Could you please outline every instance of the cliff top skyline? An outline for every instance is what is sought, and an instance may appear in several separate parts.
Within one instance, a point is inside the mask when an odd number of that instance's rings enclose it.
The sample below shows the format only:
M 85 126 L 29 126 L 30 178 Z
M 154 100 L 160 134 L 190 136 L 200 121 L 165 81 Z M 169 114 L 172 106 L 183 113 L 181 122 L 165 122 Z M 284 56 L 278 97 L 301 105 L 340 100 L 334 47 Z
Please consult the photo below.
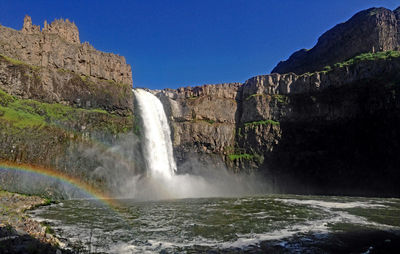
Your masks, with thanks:
M 81 42 L 87 41 L 98 49 L 124 56 L 133 69 L 133 83 L 135 87 L 147 87 L 152 89 L 173 88 L 206 84 L 233 82 L 242 82 L 252 76 L 269 73 L 278 62 L 286 59 L 296 50 L 313 47 L 320 35 L 335 25 L 348 19 L 356 12 L 372 7 L 396 8 L 398 4 L 390 0 L 380 1 L 376 0 L 368 1 L 357 0 L 349 2 L 342 0 L 327 4 L 316 1 L 301 3 L 291 0 L 283 3 L 276 1 L 236 1 L 204 1 L 200 2 L 190 1 L 131 1 L 121 1 L 112 5 L 103 1 L 89 2 L 68 1 L 68 3 L 40 1 L 33 3 L 27 1 L 3 3 L 0 12 L 0 24 L 20 31 L 26 14 L 31 16 L 34 25 L 43 25 L 45 20 L 50 21 L 61 18 L 67 18 L 78 26 Z

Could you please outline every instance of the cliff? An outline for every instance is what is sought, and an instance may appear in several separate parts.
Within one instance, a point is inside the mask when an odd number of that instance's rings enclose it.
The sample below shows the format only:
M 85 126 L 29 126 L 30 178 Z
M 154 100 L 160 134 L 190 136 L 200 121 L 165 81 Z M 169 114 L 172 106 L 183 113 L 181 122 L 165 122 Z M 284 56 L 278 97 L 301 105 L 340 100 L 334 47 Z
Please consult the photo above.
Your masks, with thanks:
M 0 25 L 0 61 L 2 65 L 2 73 L 0 83 L 0 89 L 21 98 L 29 98 L 51 103 L 61 103 L 73 106 L 88 108 L 103 108 L 109 111 L 117 111 L 122 114 L 128 114 L 132 109 L 132 74 L 130 66 L 126 64 L 124 57 L 98 51 L 87 43 L 80 44 L 78 29 L 75 24 L 67 20 L 57 20 L 49 24 L 45 23 L 44 27 L 41 31 L 39 26 L 32 25 L 31 18 L 26 15 L 22 30 L 18 31 Z
M 322 35 L 318 40 L 317 44 L 310 50 L 303 49 L 296 52 L 290 56 L 288 60 L 280 62 L 272 71 L 272 73 L 287 73 L 292 72 L 298 74 L 323 70 L 325 66 L 344 61 L 355 56 L 363 53 L 384 51 L 400 49 L 400 7 L 393 11 L 383 8 L 373 8 L 356 13 L 352 18 L 345 22 L 337 25 Z
M 53 69 L 61 68 L 79 74 L 96 78 L 110 80 L 120 83 L 132 85 L 132 72 L 130 66 L 126 64 L 125 58 L 111 53 L 106 53 L 96 50 L 88 43 L 80 43 L 78 27 L 68 20 L 56 20 L 49 24 L 46 21 L 41 31 L 39 26 L 33 25 L 30 17 L 26 15 L 22 30 L 18 31 L 0 25 L 0 54 L 25 62 L 31 65 Z
M 285 62 L 278 64 L 272 74 L 253 77 L 243 83 L 198 86 L 191 88 L 167 89 L 155 92 L 163 102 L 170 117 L 173 134 L 175 153 L 180 166 L 196 154 L 206 160 L 223 160 L 228 167 L 235 171 L 260 172 L 268 178 L 276 191 L 313 194 L 379 195 L 400 196 L 400 190 L 397 183 L 400 179 L 399 166 L 400 108 L 400 71 L 399 8 L 393 11 L 382 8 L 373 8 L 357 14 L 348 21 L 335 27 L 322 35 L 313 49 L 296 53 Z
M 127 160 L 117 162 L 109 158 L 115 156 L 109 149 L 117 144 L 121 145 L 124 141 L 134 143 L 132 132 L 135 128 L 133 112 L 132 76 L 131 69 L 123 57 L 114 54 L 97 51 L 87 43 L 80 44 L 78 29 L 75 24 L 67 20 L 57 20 L 48 25 L 46 21 L 43 28 L 32 24 L 30 16 L 26 16 L 21 32 L 0 25 L 0 161 L 15 163 L 22 163 L 55 169 L 90 182 L 94 185 L 112 190 L 111 181 L 107 180 L 102 172 L 106 160 L 113 161 L 115 171 L 119 162 L 128 167 Z M 8 175 L 3 170 L 0 174 L 0 187 L 13 189 L 22 181 Z M 46 188 L 52 194 L 53 190 Z
M 400 162 L 396 155 L 400 148 L 397 143 L 400 132 L 400 101 L 398 85 L 400 81 L 400 53 L 395 51 L 361 55 L 351 60 L 333 65 L 326 71 L 297 75 L 293 73 L 262 75 L 251 78 L 242 84 L 236 83 L 163 90 L 155 92 L 162 100 L 171 118 L 175 151 L 179 166 L 183 164 L 195 154 L 205 159 L 221 158 L 233 171 L 261 172 L 274 182 L 276 190 L 287 192 L 371 195 L 378 193 L 382 195 L 398 195 L 399 191 L 395 179 L 400 180 L 400 175 L 396 169 Z

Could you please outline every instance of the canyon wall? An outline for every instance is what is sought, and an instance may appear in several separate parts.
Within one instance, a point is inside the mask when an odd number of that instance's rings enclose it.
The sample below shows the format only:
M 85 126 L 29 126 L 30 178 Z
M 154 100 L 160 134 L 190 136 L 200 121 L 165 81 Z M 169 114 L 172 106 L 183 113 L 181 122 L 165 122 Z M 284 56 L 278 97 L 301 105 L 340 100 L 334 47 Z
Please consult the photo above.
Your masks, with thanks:
M 312 56 L 291 57 L 286 64 L 288 72 L 255 76 L 243 83 L 232 83 L 152 91 L 163 103 L 171 125 L 174 150 L 180 172 L 189 171 L 186 163 L 196 156 L 203 160 L 223 163 L 232 171 L 249 173 L 258 172 L 269 178 L 276 191 L 297 193 L 399 196 L 400 166 L 400 102 L 400 51 L 386 51 L 397 48 L 395 38 L 399 9 L 393 12 L 382 8 L 375 8 L 357 14 L 349 21 L 336 27 L 322 36 L 314 50 L 309 51 Z M 45 25 L 42 30 L 26 16 L 22 32 L 0 26 L 0 160 L 47 166 L 84 179 L 92 179 L 94 185 L 118 190 L 118 182 L 111 182 L 104 177 L 111 171 L 116 175 L 124 175 L 137 165 L 143 168 L 140 161 L 141 154 L 138 141 L 141 129 L 135 117 L 131 70 L 122 57 L 97 51 L 86 43 L 80 44 L 78 29 L 72 22 L 60 20 Z M 373 30 L 371 40 L 347 35 L 352 30 Z M 335 49 L 342 43 L 358 46 Z M 331 52 L 339 52 L 337 57 Z
M 194 155 L 212 160 L 216 157 L 221 158 L 229 168 L 237 172 L 253 172 L 257 171 L 274 180 L 276 190 L 284 192 L 365 195 L 400 195 L 397 183 L 400 178 L 399 168 L 400 160 L 396 154 L 400 151 L 398 141 L 400 137 L 400 89 L 398 85 L 400 81 L 400 57 L 387 57 L 389 58 L 362 61 L 347 66 L 335 67 L 328 71 L 301 75 L 291 74 L 275 74 L 256 76 L 241 84 L 236 83 L 215 85 L 206 85 L 192 88 L 168 89 L 155 92 L 163 102 L 171 120 L 174 144 L 178 165 L 182 165 Z
M 195 155 L 212 160 L 219 158 L 232 170 L 238 172 L 261 172 L 275 183 L 274 189 L 281 192 L 362 195 L 400 195 L 400 189 L 397 184 L 400 179 L 400 160 L 396 154 L 400 152 L 398 141 L 400 136 L 400 100 L 399 96 L 400 64 L 398 29 L 398 17 L 400 9 L 393 11 L 382 8 L 373 8 L 357 14 L 348 21 L 335 27 L 324 34 L 313 49 L 303 54 L 295 53 L 289 60 L 278 65 L 272 74 L 253 77 L 243 83 L 212 85 L 155 91 L 169 112 L 173 133 L 175 152 L 180 166 Z

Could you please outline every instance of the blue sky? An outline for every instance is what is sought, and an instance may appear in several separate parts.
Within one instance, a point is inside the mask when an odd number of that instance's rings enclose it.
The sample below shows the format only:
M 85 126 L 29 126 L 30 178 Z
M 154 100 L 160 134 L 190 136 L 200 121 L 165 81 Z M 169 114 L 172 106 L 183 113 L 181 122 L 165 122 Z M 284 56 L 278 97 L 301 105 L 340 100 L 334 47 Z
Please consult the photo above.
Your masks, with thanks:
M 243 82 L 252 76 L 269 73 L 280 60 L 285 60 L 295 51 L 302 48 L 311 48 L 321 34 L 338 23 L 345 21 L 358 11 L 374 6 L 392 9 L 400 6 L 400 1 L 392 0 L 265 0 L 183 0 L 82 1 L 29 1 L 0 1 L 0 24 L 20 30 L 25 14 L 31 15 L 34 24 L 43 25 L 44 20 L 51 21 L 57 18 L 69 18 L 79 26 L 81 42 L 88 41 L 97 49 L 125 56 L 133 70 L 134 86 L 156 89 L 229 82 Z

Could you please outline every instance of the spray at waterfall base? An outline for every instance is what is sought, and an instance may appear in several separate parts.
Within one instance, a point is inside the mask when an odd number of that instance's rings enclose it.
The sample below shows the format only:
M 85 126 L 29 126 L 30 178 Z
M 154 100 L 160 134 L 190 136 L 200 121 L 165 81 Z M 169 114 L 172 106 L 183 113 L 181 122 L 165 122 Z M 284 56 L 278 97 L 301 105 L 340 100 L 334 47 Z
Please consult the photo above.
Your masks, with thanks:
M 255 175 L 238 175 L 229 172 L 222 161 L 200 159 L 199 155 L 194 154 L 177 168 L 174 158 L 169 124 L 162 104 L 158 98 L 145 90 L 135 89 L 134 92 L 137 110 L 135 120 L 140 126 L 140 133 L 120 134 L 112 144 L 94 135 L 90 146 L 70 147 L 67 152 L 67 157 L 66 161 L 75 163 L 90 162 L 79 166 L 80 172 L 70 172 L 67 164 L 60 172 L 63 175 L 83 180 L 95 189 L 103 190 L 114 198 L 147 200 L 183 198 L 237 196 L 271 192 L 266 181 Z M 20 171 L 3 170 L 0 173 L 0 186 L 7 190 L 26 193 L 43 195 L 58 199 L 66 199 L 87 198 L 86 194 L 61 180 L 47 177 L 40 174 L 31 174 Z
M 178 198 L 224 196 L 234 196 L 266 192 L 265 184 L 258 180 L 257 176 L 244 176 L 234 175 L 228 172 L 225 167 L 221 167 L 222 163 L 217 166 L 209 162 L 200 162 L 195 156 L 181 165 L 178 170 L 174 159 L 170 127 L 161 101 L 153 94 L 142 89 L 133 89 L 136 100 L 142 132 L 140 136 L 142 156 L 143 156 L 145 170 L 147 177 L 137 177 L 128 182 L 128 186 L 134 187 L 128 197 L 142 199 L 159 199 Z M 177 172 L 188 172 L 189 167 L 196 170 L 195 174 L 185 174 L 181 175 Z

